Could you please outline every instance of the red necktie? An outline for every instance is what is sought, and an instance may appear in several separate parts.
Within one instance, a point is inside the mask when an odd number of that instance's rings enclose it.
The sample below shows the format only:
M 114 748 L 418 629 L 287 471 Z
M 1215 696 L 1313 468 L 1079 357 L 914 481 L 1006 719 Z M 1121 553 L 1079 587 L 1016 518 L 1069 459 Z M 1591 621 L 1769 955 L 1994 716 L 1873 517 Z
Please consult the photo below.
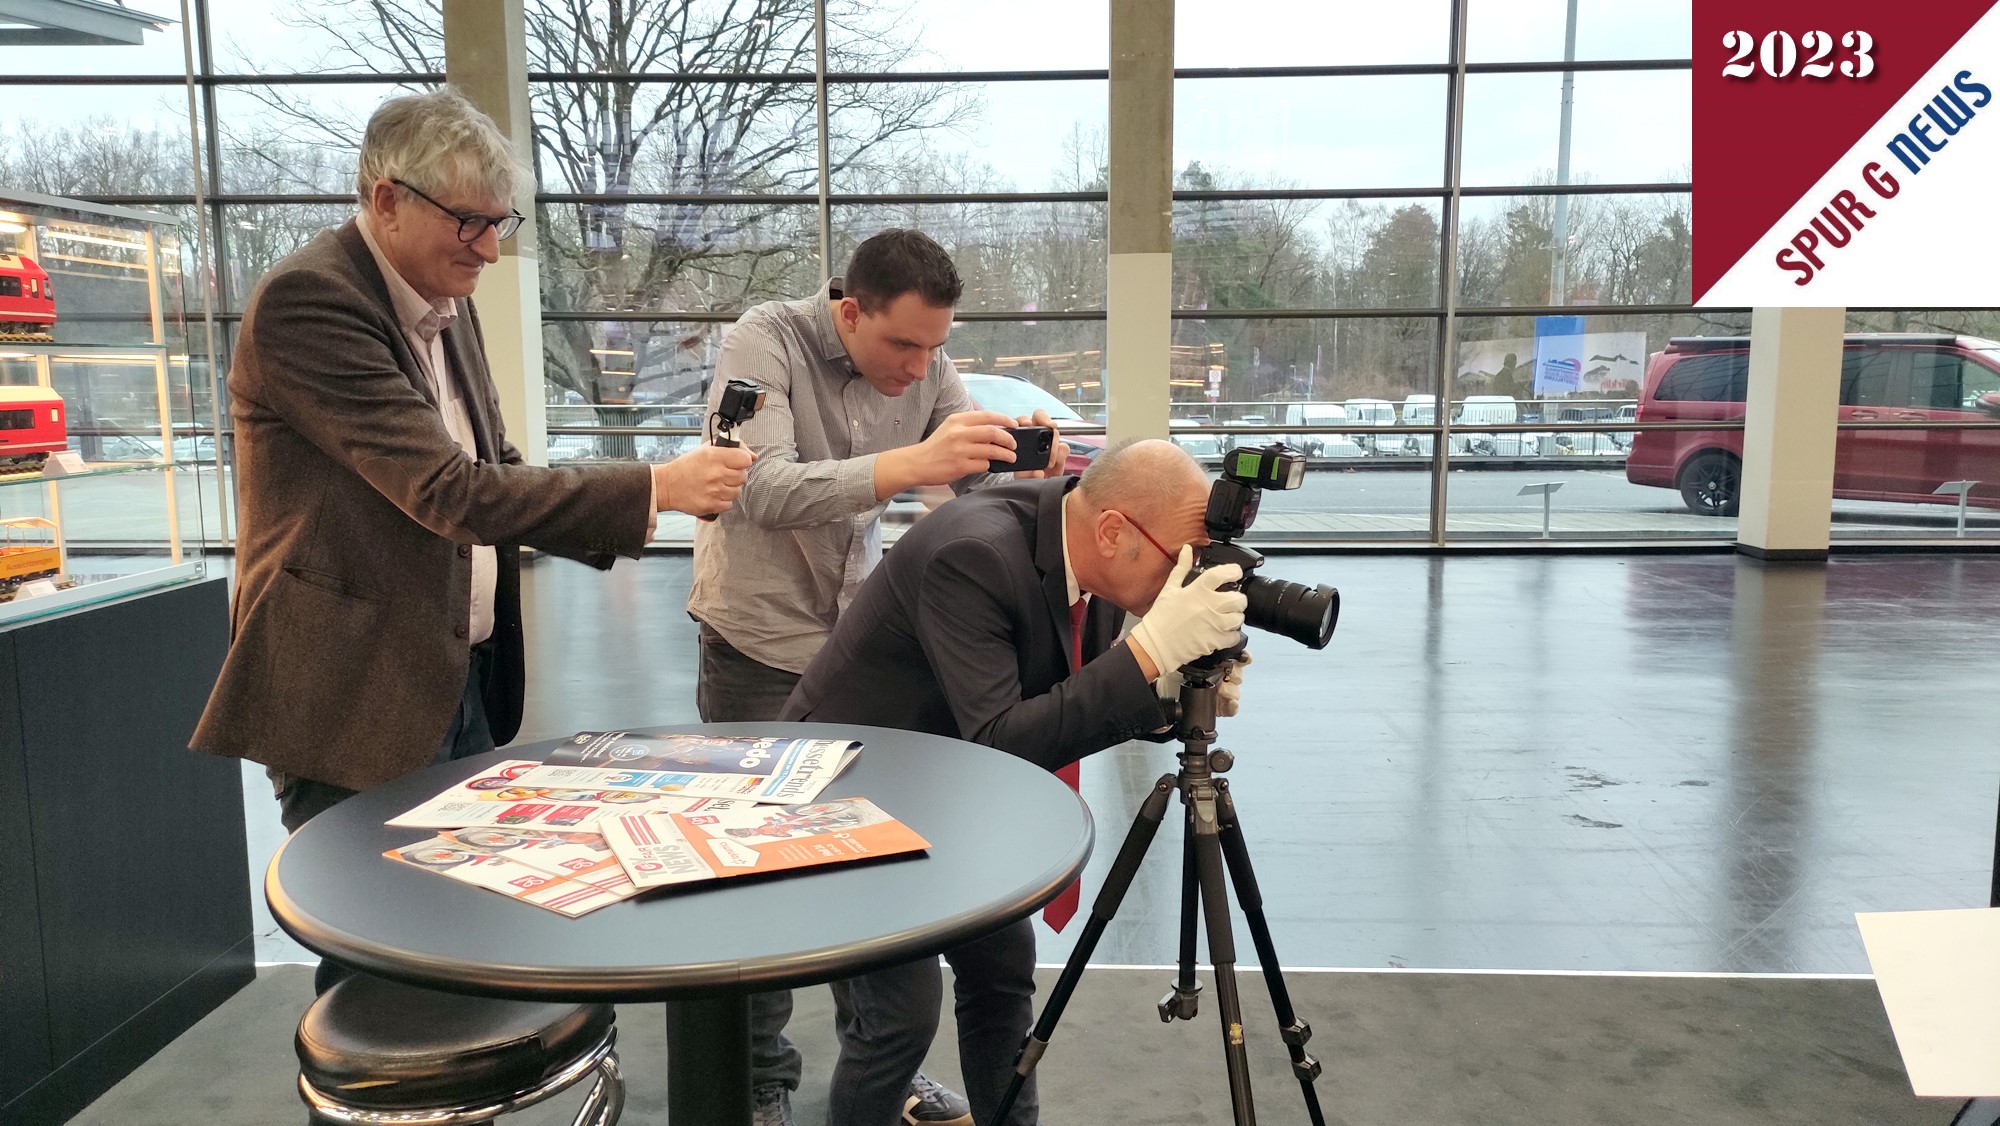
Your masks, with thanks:
M 1059 933 L 1077 912 L 1080 900 L 1080 885 L 1073 880 L 1044 910 L 1044 920 Z M 1082 642 L 1087 599 L 1081 598 L 1070 606 L 1070 623 L 1072 627 L 1072 675 L 1083 667 Z M 1074 791 L 1079 790 L 1080 771 L 1079 763 L 1073 762 L 1057 769 L 1056 775 Z

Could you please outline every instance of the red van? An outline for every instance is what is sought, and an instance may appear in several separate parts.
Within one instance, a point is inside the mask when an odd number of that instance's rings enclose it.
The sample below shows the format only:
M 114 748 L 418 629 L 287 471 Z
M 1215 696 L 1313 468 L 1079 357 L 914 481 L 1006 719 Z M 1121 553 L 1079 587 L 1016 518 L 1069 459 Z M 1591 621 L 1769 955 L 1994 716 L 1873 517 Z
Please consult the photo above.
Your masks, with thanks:
M 1839 420 L 1994 421 L 2000 417 L 2000 343 L 1972 336 L 1867 333 L 1847 335 L 1840 372 Z M 1956 497 L 1934 495 L 1939 484 L 1963 480 L 1982 481 L 1968 496 L 1969 504 L 2000 508 L 2000 430 L 1884 429 L 1838 431 L 1833 495 L 1845 499 L 1956 504 Z M 1676 338 L 1649 359 L 1636 415 L 1637 423 L 1742 420 L 1750 349 L 1748 337 Z M 1740 499 L 1741 431 L 1640 431 L 1633 438 L 1626 469 L 1629 482 L 1678 490 L 1690 510 L 1701 515 L 1736 516 Z

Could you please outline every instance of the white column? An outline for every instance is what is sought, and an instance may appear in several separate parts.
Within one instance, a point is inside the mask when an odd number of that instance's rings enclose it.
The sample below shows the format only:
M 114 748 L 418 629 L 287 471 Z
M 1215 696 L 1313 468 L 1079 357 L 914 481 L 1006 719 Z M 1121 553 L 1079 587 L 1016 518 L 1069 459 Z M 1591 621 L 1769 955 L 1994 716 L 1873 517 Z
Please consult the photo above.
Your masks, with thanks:
M 507 436 L 531 464 L 547 464 L 547 450 L 539 263 L 534 201 L 535 182 L 531 173 L 517 185 L 514 207 L 528 218 L 512 239 L 500 243 L 500 260 L 484 270 L 474 298 L 479 312 L 490 370 L 497 389 Z M 495 120 L 514 145 L 524 169 L 532 169 L 533 156 L 523 0 L 443 0 L 447 80 Z
M 1173 49 L 1173 0 L 1111 0 L 1108 156 L 1107 403 L 1108 438 L 1112 444 L 1129 438 L 1168 437 L 1172 283 L 1171 265 Z
M 1830 543 L 1831 506 L 1845 310 L 1838 308 L 1760 308 L 1753 311 L 1737 538 L 1739 551 L 1761 559 L 1826 559 Z

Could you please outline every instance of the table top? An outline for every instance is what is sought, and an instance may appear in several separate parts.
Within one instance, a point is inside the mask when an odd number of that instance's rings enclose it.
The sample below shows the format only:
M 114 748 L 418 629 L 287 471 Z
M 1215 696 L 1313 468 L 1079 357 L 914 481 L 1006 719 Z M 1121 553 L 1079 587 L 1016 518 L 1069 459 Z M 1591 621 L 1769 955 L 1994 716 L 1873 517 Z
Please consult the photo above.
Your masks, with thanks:
M 647 730 L 709 734 L 858 739 L 865 750 L 822 794 L 825 798 L 866 797 L 925 837 L 932 848 L 916 856 L 747 880 L 723 880 L 655 891 L 572 918 L 384 858 L 382 852 L 428 838 L 427 830 L 387 827 L 382 823 L 504 759 L 538 759 L 566 740 L 518 746 L 426 769 L 349 798 L 308 822 L 281 847 L 267 870 L 265 888 L 272 915 L 302 945 L 358 968 L 415 984 L 494 996 L 635 1002 L 807 985 L 936 954 L 1033 913 L 1082 871 L 1094 834 L 1088 809 L 1060 780 L 1038 767 L 995 749 L 934 735 L 851 725 L 788 723 L 671 725 Z

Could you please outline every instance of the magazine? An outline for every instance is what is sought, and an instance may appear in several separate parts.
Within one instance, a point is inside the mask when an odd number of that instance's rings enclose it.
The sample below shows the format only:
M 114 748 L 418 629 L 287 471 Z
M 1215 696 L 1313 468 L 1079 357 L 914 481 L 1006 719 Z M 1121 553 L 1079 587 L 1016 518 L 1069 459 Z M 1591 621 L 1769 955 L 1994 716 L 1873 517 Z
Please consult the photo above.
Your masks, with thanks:
M 925 839 L 865 799 L 845 798 L 776 807 L 737 803 L 733 807 L 684 812 L 617 811 L 597 825 L 633 883 L 642 888 L 797 869 L 910 853 L 930 848 Z
M 523 776 L 542 765 L 532 760 L 505 760 L 479 776 L 467 780 L 387 822 L 392 827 L 436 829 L 455 829 L 472 827 L 537 828 L 561 831 L 590 828 L 606 811 L 640 809 L 689 809 L 697 800 L 653 791 L 620 790 L 601 787 L 541 786 L 526 783 Z
M 707 736 L 696 734 L 653 734 L 612 731 L 578 733 L 565 745 L 551 752 L 542 766 L 522 773 L 517 780 L 526 786 L 738 799 L 777 804 L 811 801 L 858 756 L 863 747 L 858 741 Z
M 625 874 L 614 858 L 604 854 L 604 841 L 598 834 L 559 834 L 519 830 L 494 831 L 476 830 L 460 837 L 442 834 L 404 848 L 387 850 L 383 856 L 572 917 L 632 897 L 640 890 Z

